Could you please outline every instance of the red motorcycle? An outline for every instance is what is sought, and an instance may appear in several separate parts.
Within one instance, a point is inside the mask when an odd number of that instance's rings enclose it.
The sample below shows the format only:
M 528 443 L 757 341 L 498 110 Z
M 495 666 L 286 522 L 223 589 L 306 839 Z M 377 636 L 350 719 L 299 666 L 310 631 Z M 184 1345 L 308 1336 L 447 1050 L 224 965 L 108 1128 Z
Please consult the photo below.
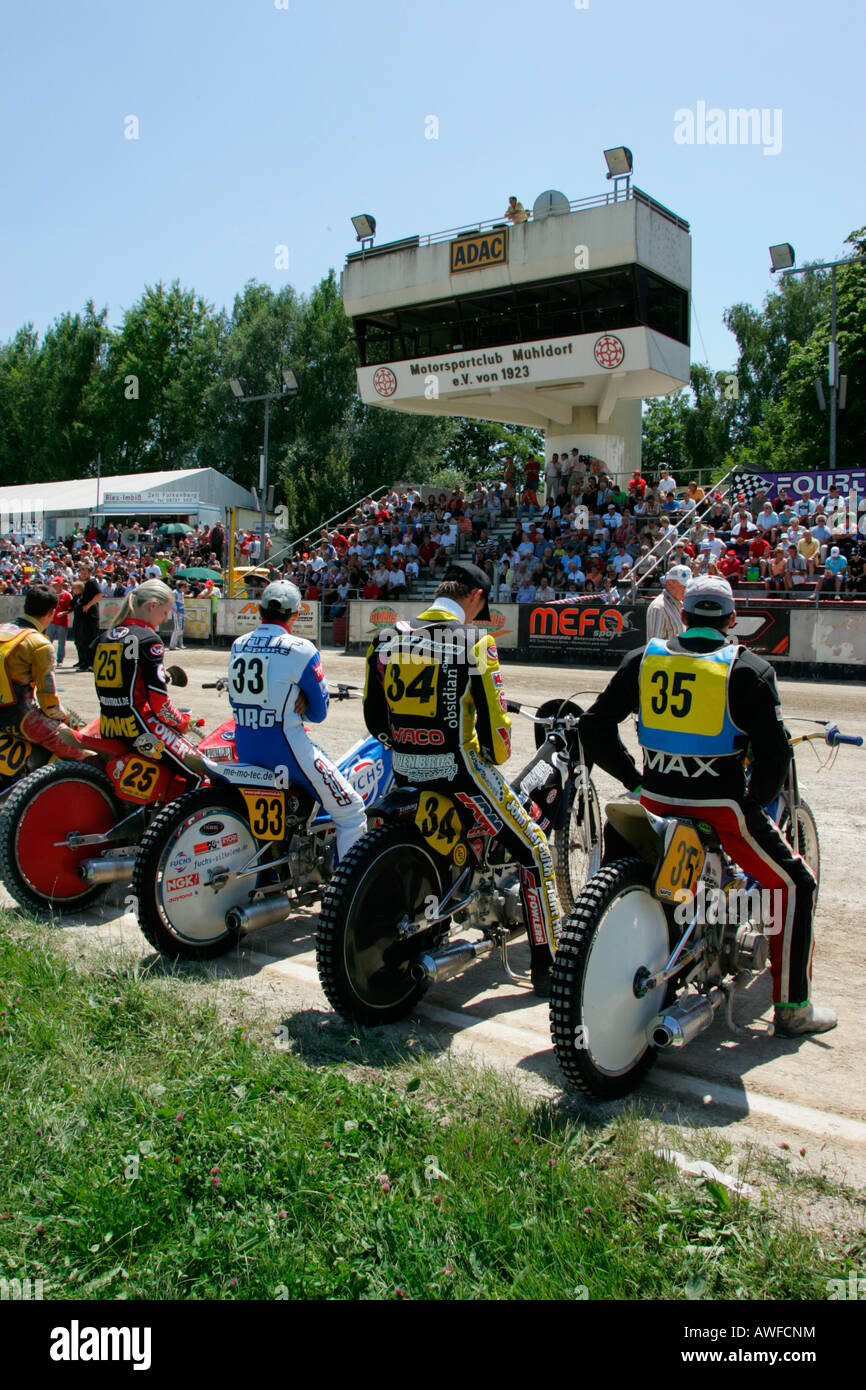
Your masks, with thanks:
M 151 748 L 133 752 L 125 742 L 100 735 L 98 717 L 73 734 L 76 743 L 96 756 L 89 762 L 58 761 L 25 777 L 8 795 L 0 815 L 0 878 L 16 902 L 38 915 L 61 915 L 89 905 L 112 884 L 131 881 L 137 846 L 155 814 L 173 800 L 208 780 L 192 766 L 187 774 L 159 760 L 161 746 L 155 740 Z M 186 731 L 185 737 L 214 761 L 235 761 L 234 720 L 229 718 L 203 739 L 197 731 L 204 721 Z M 185 673 L 172 667 L 174 685 L 186 684 Z M 165 726 L 166 743 L 177 733 Z

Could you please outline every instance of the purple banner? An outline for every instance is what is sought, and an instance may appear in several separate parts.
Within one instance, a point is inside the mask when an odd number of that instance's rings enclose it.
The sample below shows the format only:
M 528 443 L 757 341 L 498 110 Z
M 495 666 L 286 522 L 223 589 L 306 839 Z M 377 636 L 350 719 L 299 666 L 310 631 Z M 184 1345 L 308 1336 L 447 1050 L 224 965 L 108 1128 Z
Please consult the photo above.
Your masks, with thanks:
M 744 492 L 748 500 L 752 499 L 759 488 L 764 488 L 768 499 L 774 501 L 781 495 L 791 494 L 795 501 L 802 497 L 812 500 L 826 500 L 830 486 L 835 483 L 842 497 L 846 499 L 853 493 L 859 503 L 866 495 L 866 469 L 790 472 L 742 472 L 734 475 L 730 491 L 735 498 L 738 492 Z

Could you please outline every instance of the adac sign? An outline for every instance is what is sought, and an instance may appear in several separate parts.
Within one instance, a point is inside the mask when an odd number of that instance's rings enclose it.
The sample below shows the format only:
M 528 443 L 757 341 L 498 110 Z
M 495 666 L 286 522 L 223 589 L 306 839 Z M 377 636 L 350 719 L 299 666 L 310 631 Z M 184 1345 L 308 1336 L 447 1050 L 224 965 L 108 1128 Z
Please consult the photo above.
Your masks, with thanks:
M 450 242 L 450 273 L 455 274 L 465 271 L 482 269 L 492 265 L 508 263 L 508 229 L 504 228 L 491 232 L 463 237 Z

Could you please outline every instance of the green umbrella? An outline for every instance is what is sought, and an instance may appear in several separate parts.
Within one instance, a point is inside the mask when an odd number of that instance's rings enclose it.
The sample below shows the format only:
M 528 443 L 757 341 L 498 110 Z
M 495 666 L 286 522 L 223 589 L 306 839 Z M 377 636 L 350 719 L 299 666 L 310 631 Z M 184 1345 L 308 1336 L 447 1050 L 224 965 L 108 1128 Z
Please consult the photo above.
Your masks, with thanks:
M 158 529 L 159 532 L 166 535 L 184 535 L 193 533 L 195 528 L 185 523 L 170 523 L 161 525 Z
M 176 578 L 190 579 L 194 578 L 209 579 L 213 580 L 215 583 L 223 581 L 223 576 L 221 572 L 209 567 L 198 566 L 179 570 L 174 573 Z

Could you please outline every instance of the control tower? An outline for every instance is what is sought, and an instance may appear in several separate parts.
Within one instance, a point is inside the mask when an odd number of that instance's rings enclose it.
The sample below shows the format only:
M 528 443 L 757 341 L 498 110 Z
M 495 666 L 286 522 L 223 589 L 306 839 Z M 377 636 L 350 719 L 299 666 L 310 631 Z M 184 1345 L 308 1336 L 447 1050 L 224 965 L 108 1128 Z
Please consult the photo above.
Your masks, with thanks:
M 466 416 L 544 428 L 547 457 L 577 448 L 581 454 L 601 459 L 613 477 L 623 479 L 641 464 L 641 399 L 667 394 L 689 384 L 691 245 L 688 223 L 628 182 L 608 193 L 571 202 L 553 190 L 539 196 L 527 221 L 510 225 L 503 220 L 377 245 L 372 240 L 373 219 L 355 219 L 367 233 L 360 250 L 348 255 L 342 278 L 343 305 L 353 321 L 361 364 L 357 373 L 361 400 L 384 408 L 430 415 Z

